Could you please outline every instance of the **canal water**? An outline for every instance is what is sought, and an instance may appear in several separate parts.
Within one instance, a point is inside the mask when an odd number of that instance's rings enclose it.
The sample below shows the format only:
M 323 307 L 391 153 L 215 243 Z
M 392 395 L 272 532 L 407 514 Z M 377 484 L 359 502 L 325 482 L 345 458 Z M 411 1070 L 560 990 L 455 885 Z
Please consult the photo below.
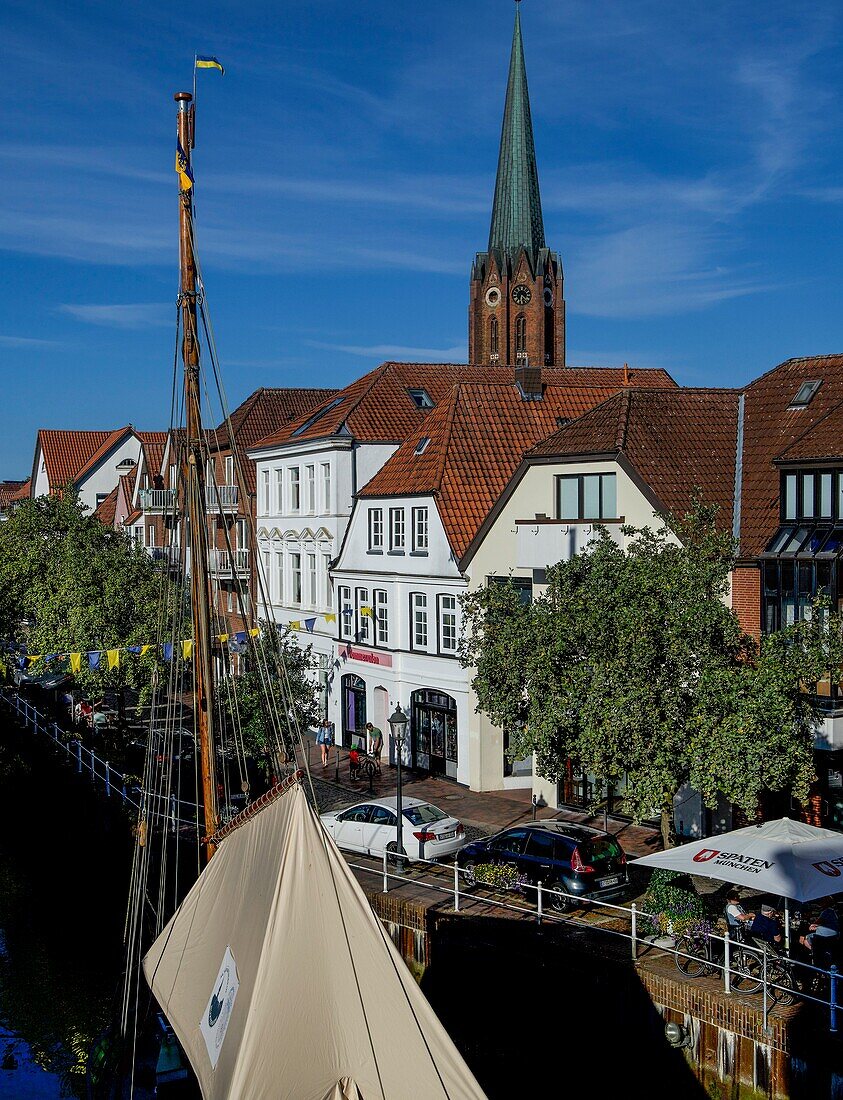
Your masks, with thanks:
M 85 1096 L 84 1067 L 88 1047 L 109 1021 L 121 965 L 121 945 L 130 855 L 130 832 L 115 802 L 110 806 L 95 795 L 89 785 L 53 757 L 47 740 L 20 733 L 5 714 L 0 717 L 0 1098 L 18 1100 Z

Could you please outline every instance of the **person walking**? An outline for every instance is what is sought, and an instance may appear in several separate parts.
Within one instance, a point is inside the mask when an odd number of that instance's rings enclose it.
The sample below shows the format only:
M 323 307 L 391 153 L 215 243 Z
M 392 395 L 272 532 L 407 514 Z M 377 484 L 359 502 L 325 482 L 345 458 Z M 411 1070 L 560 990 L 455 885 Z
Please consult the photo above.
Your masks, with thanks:
M 318 729 L 316 740 L 321 750 L 322 768 L 327 767 L 329 760 L 330 748 L 333 744 L 333 731 L 332 726 L 327 718 L 323 718 Z
M 380 763 L 383 744 L 383 734 L 381 729 L 368 722 L 366 728 L 370 744 L 370 752 L 376 763 L 377 769 L 380 772 Z

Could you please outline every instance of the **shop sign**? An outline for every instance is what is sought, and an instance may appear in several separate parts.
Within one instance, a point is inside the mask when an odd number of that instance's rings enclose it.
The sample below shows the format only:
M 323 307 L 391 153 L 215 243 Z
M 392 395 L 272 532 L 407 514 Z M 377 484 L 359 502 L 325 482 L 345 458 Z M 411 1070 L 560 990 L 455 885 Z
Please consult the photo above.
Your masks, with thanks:
M 393 659 L 391 654 L 356 648 L 351 646 L 347 646 L 343 654 L 348 659 L 368 664 L 382 667 L 391 668 L 393 664 Z

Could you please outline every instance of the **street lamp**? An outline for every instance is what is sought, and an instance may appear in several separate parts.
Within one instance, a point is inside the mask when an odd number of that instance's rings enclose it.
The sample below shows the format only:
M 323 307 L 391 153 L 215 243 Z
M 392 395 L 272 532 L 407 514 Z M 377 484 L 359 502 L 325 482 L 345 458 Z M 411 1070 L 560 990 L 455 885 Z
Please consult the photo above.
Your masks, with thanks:
M 396 709 L 388 720 L 396 751 L 397 765 L 397 794 L 396 798 L 397 820 L 397 865 L 398 873 L 404 873 L 403 850 L 403 813 L 402 790 L 402 761 L 403 751 L 408 725 L 408 719 L 405 713 L 401 710 L 400 705 L 396 703 Z

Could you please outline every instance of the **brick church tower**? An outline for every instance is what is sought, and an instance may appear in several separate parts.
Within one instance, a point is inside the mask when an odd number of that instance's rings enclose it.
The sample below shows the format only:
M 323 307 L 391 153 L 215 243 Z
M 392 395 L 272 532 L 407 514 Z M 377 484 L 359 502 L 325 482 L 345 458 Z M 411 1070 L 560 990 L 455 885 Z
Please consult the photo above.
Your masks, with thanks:
M 519 11 L 517 6 L 488 250 L 477 254 L 471 272 L 469 318 L 469 364 L 524 366 L 565 365 L 565 304 L 563 296 L 563 274 L 560 256 L 546 248 Z

